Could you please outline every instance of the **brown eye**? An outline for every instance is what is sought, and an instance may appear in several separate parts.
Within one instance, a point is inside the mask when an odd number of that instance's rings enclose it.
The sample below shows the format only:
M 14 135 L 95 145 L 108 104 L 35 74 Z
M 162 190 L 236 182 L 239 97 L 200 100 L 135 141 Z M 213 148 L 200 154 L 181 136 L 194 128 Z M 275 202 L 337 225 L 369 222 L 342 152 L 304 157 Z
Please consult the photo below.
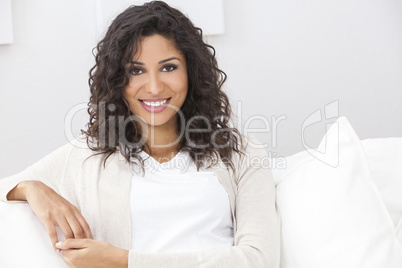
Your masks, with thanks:
M 138 75 L 142 73 L 143 73 L 142 69 L 138 68 L 132 68 L 130 71 L 131 74 L 134 75 Z
M 166 72 L 170 72 L 178 68 L 176 67 L 178 66 L 172 65 L 167 65 L 163 67 L 162 70 L 162 71 Z

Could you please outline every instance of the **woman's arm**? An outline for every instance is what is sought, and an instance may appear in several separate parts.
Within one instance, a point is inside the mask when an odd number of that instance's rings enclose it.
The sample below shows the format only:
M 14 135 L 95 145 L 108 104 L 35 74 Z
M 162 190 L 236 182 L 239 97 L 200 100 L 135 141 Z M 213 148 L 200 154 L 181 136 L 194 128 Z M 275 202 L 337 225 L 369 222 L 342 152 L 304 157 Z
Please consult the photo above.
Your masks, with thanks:
M 100 268 L 128 268 L 128 250 L 126 250 L 115 247 L 109 243 L 103 241 L 99 241 L 87 239 L 68 239 L 55 245 L 63 251 L 61 255 L 63 259 L 70 267 L 81 268 L 95 267 Z
M 23 202 L 28 201 L 33 211 L 39 219 L 44 225 L 50 237 L 54 249 L 56 250 L 55 244 L 58 240 L 57 233 L 55 227 L 59 226 L 66 238 L 92 238 L 92 234 L 88 224 L 75 206 L 59 195 L 56 191 L 60 191 L 60 186 L 63 179 L 64 169 L 68 159 L 70 151 L 72 145 L 68 144 L 53 152 L 25 170 L 13 176 L 0 180 L 0 200 L 6 202 Z
M 23 181 L 19 183 L 7 194 L 6 199 L 9 201 L 27 201 L 25 193 L 27 185 L 28 184 L 32 182 L 30 181 Z

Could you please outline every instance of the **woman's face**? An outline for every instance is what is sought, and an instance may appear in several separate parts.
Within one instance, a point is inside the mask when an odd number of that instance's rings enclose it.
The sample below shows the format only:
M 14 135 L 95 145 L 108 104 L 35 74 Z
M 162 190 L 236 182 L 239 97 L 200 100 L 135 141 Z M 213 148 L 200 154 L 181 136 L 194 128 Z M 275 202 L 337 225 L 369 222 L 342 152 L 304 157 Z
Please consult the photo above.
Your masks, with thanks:
M 151 36 L 143 38 L 140 44 L 140 49 L 133 59 L 132 64 L 128 69 L 130 73 L 130 80 L 124 91 L 124 96 L 129 102 L 131 112 L 142 119 L 150 126 L 159 126 L 176 127 L 177 123 L 176 114 L 183 104 L 187 95 L 188 87 L 187 69 L 185 59 L 181 52 L 175 48 L 174 42 L 167 39 L 160 35 L 156 34 Z

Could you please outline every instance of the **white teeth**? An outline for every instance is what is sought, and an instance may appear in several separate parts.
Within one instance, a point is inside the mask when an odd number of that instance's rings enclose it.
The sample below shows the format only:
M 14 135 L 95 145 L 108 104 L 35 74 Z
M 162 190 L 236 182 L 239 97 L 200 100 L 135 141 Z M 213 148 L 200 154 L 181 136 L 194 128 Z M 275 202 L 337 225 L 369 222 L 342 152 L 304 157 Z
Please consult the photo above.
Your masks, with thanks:
M 167 102 L 167 98 L 166 100 L 159 102 L 149 102 L 143 101 L 146 105 L 150 106 L 155 107 L 159 106 Z

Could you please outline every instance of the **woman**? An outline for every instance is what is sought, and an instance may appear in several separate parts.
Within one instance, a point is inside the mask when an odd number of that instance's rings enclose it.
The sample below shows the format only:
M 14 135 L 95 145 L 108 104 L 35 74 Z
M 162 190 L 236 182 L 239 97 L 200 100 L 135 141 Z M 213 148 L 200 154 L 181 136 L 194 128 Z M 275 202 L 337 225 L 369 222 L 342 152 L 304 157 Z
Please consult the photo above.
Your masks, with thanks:
M 231 108 L 227 97 L 221 88 L 226 76 L 217 66 L 214 49 L 203 42 L 201 29 L 197 28 L 179 11 L 159 0 L 142 5 L 130 7 L 114 20 L 104 38 L 97 46 L 96 65 L 91 69 L 89 82 L 91 93 L 88 111 L 91 118 L 82 136 L 55 151 L 24 171 L 0 181 L 0 197 L 2 201 L 26 200 L 46 228 L 55 249 L 70 267 L 279 267 L 279 221 L 275 206 L 275 191 L 270 170 L 261 166 L 266 157 L 264 150 L 256 148 L 249 138 L 241 136 L 238 130 L 229 127 Z M 56 225 L 62 230 L 67 240 L 57 242 Z M 176 168 L 179 160 L 185 163 L 185 170 Z M 159 166 L 167 163 L 167 169 Z

